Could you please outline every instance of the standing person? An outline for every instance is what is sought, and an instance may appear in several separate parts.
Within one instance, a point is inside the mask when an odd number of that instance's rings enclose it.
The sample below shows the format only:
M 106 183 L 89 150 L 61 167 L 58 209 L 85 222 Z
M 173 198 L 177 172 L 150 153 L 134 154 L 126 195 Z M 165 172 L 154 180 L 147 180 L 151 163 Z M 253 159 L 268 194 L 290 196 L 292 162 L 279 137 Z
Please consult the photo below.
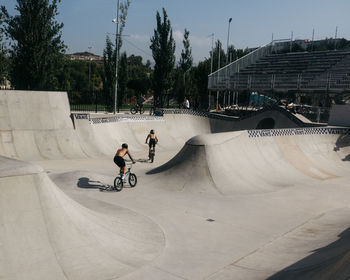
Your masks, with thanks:
M 148 144 L 149 144 L 149 160 L 150 158 L 150 153 L 153 147 L 153 152 L 155 152 L 155 146 L 158 142 L 158 137 L 156 135 L 154 130 L 152 129 L 151 128 L 150 132 L 147 137 L 145 143 Z M 149 138 L 149 143 L 148 141 Z
M 184 100 L 183 105 L 185 109 L 189 109 L 190 108 L 190 104 L 188 99 L 185 97 Z
M 137 100 L 137 106 L 138 104 L 140 115 L 143 108 L 143 104 L 145 100 L 143 96 L 141 94 L 140 96 Z
M 122 148 L 118 149 L 114 157 L 114 162 L 119 168 L 120 166 L 121 179 L 124 180 L 126 172 L 126 167 L 124 157 L 127 153 L 133 164 L 135 164 L 136 163 L 132 157 L 128 150 L 128 144 L 124 143 L 122 145 Z

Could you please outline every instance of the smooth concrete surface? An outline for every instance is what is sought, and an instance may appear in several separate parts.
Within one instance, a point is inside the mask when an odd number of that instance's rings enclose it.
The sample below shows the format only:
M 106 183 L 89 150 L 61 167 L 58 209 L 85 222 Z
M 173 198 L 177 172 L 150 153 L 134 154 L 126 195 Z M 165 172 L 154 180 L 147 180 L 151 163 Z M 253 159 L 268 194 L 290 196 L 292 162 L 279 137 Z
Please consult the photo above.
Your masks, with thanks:
M 161 121 L 138 121 L 92 124 L 87 120 L 76 120 L 73 128 L 65 93 L 23 92 L 0 91 L 0 135 L 0 279 L 156 279 L 172 280 L 187 279 L 348 279 L 350 275 L 350 241 L 349 237 L 350 215 L 350 134 L 314 133 L 307 131 L 302 135 L 294 135 L 287 129 L 273 136 L 252 137 L 248 131 L 212 133 L 212 131 L 228 131 L 230 124 L 190 115 L 168 115 Z M 139 178 L 136 188 L 125 187 L 120 193 L 106 190 L 118 172 L 113 160 L 114 150 L 126 141 L 137 163 L 132 168 Z M 155 129 L 159 139 L 154 164 L 147 161 L 148 147 L 143 143 L 150 129 Z M 25 108 L 19 112 L 14 106 L 23 101 L 34 108 L 38 102 L 40 110 Z M 20 97 L 27 94 L 34 98 Z

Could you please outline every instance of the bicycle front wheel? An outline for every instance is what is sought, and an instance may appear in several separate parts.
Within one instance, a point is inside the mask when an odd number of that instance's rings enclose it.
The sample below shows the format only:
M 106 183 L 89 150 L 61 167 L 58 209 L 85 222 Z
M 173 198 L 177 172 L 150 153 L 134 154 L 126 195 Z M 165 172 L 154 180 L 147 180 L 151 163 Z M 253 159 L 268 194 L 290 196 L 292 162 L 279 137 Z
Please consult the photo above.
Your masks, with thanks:
M 131 114 L 136 114 L 137 113 L 137 109 L 134 107 L 130 109 Z
M 143 106 L 140 110 L 140 114 L 143 114 L 144 113 L 144 109 Z
M 130 173 L 129 178 L 129 183 L 131 187 L 135 187 L 137 183 L 137 178 L 135 174 L 134 173 Z
M 115 190 L 119 192 L 120 191 L 123 189 L 123 179 L 122 181 L 121 177 L 116 177 L 114 181 L 114 186 Z

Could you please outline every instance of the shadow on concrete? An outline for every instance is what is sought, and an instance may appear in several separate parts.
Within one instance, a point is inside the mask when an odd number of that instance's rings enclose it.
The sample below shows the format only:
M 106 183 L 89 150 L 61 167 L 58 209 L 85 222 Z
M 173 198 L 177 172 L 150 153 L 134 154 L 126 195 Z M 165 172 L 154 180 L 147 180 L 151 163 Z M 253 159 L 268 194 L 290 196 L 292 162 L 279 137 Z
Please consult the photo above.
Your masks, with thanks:
M 350 161 L 350 154 L 348 155 L 344 158 L 343 157 L 342 161 Z
M 160 173 L 168 170 L 182 163 L 188 156 L 187 154 L 190 153 L 188 145 L 184 145 L 183 147 L 174 157 L 164 164 L 158 167 L 147 172 L 145 173 L 148 175 Z
M 99 181 L 93 181 L 86 177 L 82 177 L 78 179 L 77 186 L 80 188 L 91 188 L 96 189 L 100 188 L 104 186 L 104 184 Z
M 348 134 L 343 134 L 339 136 L 335 144 L 334 151 L 338 151 L 342 148 L 350 146 L 350 135 Z
M 335 146 L 333 150 L 336 151 L 338 151 L 342 148 L 350 146 L 350 135 L 348 134 L 342 134 L 344 135 L 340 135 L 337 140 Z M 350 154 L 341 160 L 344 161 L 350 161 Z
M 309 256 L 288 267 L 268 278 L 269 280 L 284 279 L 282 280 L 309 279 L 321 280 L 324 279 L 341 280 L 350 279 L 350 227 L 340 234 L 338 240 L 326 246 L 316 250 Z

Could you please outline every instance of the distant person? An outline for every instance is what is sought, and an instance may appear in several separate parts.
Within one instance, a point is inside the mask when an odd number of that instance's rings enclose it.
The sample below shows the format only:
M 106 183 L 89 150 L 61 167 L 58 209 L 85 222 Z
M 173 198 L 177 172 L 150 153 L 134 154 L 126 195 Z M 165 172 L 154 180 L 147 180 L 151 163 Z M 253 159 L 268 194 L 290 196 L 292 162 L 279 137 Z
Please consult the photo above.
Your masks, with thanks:
M 141 94 L 140 96 L 137 100 L 137 106 L 138 104 L 140 114 L 141 114 L 143 106 L 143 104 L 145 100 L 143 96 Z
M 190 104 L 189 100 L 185 97 L 183 102 L 183 106 L 185 109 L 189 109 L 190 108 Z
M 156 135 L 154 130 L 152 129 L 151 128 L 150 132 L 147 137 L 145 143 L 149 145 L 149 160 L 150 158 L 150 153 L 153 147 L 153 149 L 154 153 L 155 151 L 155 147 L 158 142 L 158 137 Z M 149 138 L 149 143 L 148 141 Z
M 128 144 L 124 143 L 122 145 L 122 148 L 118 149 L 114 157 L 114 163 L 120 168 L 121 178 L 123 180 L 124 180 L 126 172 L 126 167 L 124 157 L 127 153 L 133 164 L 135 164 L 136 163 L 132 157 L 128 150 Z
M 291 102 L 287 105 L 287 109 L 291 112 L 295 114 L 296 114 L 296 104 L 295 104 L 292 102 Z

